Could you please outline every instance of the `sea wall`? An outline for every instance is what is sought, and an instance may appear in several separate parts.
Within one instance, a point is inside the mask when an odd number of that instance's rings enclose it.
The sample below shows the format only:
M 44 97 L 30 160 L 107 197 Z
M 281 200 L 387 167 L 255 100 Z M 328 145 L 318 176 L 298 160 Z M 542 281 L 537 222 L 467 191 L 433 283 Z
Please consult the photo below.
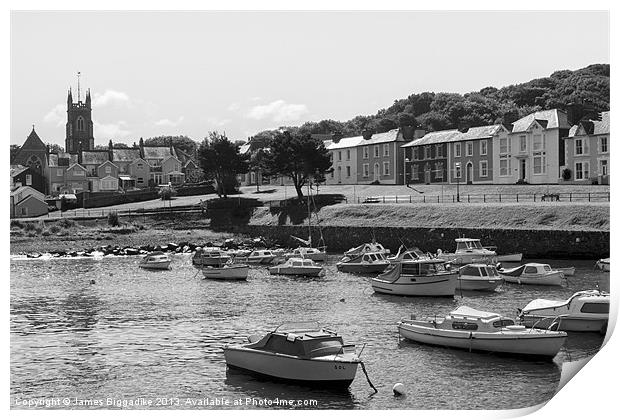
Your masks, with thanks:
M 385 246 L 395 252 L 402 243 L 408 246 L 417 246 L 424 251 L 435 252 L 439 249 L 453 252 L 455 248 L 455 239 L 459 237 L 480 238 L 483 245 L 496 245 L 498 254 L 523 253 L 525 258 L 576 259 L 597 259 L 609 256 L 610 236 L 609 231 L 572 231 L 550 230 L 434 228 L 396 227 L 357 227 L 323 226 L 322 233 L 329 252 L 341 252 L 365 242 L 371 241 L 373 237 Z M 262 236 L 285 246 L 294 246 L 296 242 L 291 236 L 308 238 L 308 227 L 300 225 L 255 225 L 249 224 L 218 229 L 236 233 L 246 234 L 254 237 Z M 312 233 L 314 244 L 320 237 L 320 232 L 315 228 Z

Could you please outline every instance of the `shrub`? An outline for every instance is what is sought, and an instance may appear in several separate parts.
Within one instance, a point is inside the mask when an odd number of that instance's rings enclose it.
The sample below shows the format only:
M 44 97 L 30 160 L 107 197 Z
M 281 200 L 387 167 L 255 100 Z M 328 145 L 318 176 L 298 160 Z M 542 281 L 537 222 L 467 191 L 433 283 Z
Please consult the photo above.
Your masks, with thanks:
M 571 179 L 572 173 L 572 172 L 570 168 L 564 168 L 562 172 L 562 177 L 564 181 L 568 181 Z
M 64 228 L 66 229 L 74 226 L 75 224 L 75 223 L 72 219 L 64 218 L 59 222 L 60 227 Z
M 159 193 L 158 193 L 162 200 L 169 200 L 173 197 L 177 195 L 176 191 L 173 187 L 169 186 L 168 187 L 164 187 L 160 189 Z
M 13 228 L 13 227 L 18 228 L 20 229 L 24 227 L 24 225 L 21 221 L 17 220 L 11 220 L 10 227 Z
M 55 234 L 61 231 L 61 227 L 57 225 L 52 225 L 51 227 L 50 225 L 49 231 L 50 233 Z
M 31 232 L 35 230 L 36 228 L 36 227 L 35 223 L 30 222 L 26 222 L 24 226 L 24 230 L 27 232 Z
M 120 225 L 119 220 L 118 213 L 114 211 L 108 213 L 108 217 L 107 219 L 110 226 L 116 227 Z
M 46 231 L 48 230 L 42 232 L 42 236 L 47 237 L 48 235 L 49 237 L 51 233 L 49 232 L 51 231 Z

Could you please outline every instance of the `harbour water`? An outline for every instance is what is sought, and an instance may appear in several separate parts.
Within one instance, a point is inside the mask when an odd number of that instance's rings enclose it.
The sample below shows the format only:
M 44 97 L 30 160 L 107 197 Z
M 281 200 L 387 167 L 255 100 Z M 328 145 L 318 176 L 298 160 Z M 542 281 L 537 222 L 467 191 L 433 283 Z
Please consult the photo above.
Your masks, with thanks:
M 422 316 L 443 315 L 461 304 L 512 316 L 534 298 L 565 299 L 580 290 L 593 289 L 597 284 L 604 290 L 609 291 L 609 274 L 594 270 L 594 261 L 545 261 L 555 267 L 576 265 L 576 275 L 568 278 L 568 287 L 550 287 L 504 284 L 497 293 L 468 293 L 451 298 L 418 298 L 377 295 L 370 287 L 370 278 L 337 272 L 335 265 L 338 256 L 330 256 L 325 278 L 304 279 L 270 276 L 266 267 L 251 268 L 248 282 L 207 281 L 191 263 L 190 254 L 173 255 L 172 270 L 159 272 L 138 269 L 139 257 L 107 257 L 100 259 L 11 260 L 10 336 L 11 340 L 11 406 L 22 408 L 16 401 L 38 398 L 68 398 L 72 400 L 124 400 L 149 399 L 163 403 L 148 408 L 202 408 L 187 402 L 218 401 L 280 399 L 316 400 L 315 409 L 505 409 L 531 406 L 549 400 L 557 389 L 563 361 L 578 360 L 598 351 L 604 338 L 596 333 L 570 333 L 565 346 L 551 362 L 433 347 L 399 340 L 395 324 L 401 317 L 415 313 Z M 265 332 L 285 321 L 317 320 L 341 333 L 347 343 L 366 343 L 363 355 L 370 378 L 380 392 L 373 394 L 360 370 L 348 392 L 340 393 L 262 381 L 241 373 L 226 371 L 222 348 L 226 344 L 246 342 L 247 335 Z M 408 395 L 394 398 L 391 389 L 396 382 L 404 383 Z M 55 408 L 90 408 L 94 405 L 67 407 L 61 404 Z M 244 405 L 239 408 L 261 408 L 265 405 Z

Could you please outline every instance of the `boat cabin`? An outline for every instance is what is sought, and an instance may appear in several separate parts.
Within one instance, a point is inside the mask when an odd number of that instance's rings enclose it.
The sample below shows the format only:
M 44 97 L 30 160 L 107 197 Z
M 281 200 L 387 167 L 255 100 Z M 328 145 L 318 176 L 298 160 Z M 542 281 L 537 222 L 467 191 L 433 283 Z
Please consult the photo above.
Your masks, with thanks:
M 495 267 L 489 265 L 481 264 L 469 264 L 464 266 L 459 269 L 459 273 L 461 276 L 478 277 L 488 278 L 489 277 L 499 277 L 499 273 L 497 271 Z
M 270 250 L 255 250 L 250 253 L 248 257 L 272 257 L 276 255 Z
M 219 248 L 215 247 L 206 247 L 204 248 L 197 248 L 196 251 L 196 256 L 201 256 L 210 258 L 225 257 L 229 256 L 227 253 Z
M 514 320 L 507 318 L 495 313 L 481 311 L 465 306 L 461 306 L 453 311 L 444 319 L 442 327 L 449 327 L 454 330 L 482 331 L 493 332 L 507 327 L 514 326 L 513 328 L 521 328 L 521 326 L 515 326 Z
M 543 299 L 535 299 L 523 308 L 522 312 L 527 313 L 531 311 L 539 311 L 548 309 L 552 310 L 568 308 L 570 313 L 593 314 L 608 314 L 610 309 L 610 294 L 595 290 L 590 291 L 584 291 L 578 292 L 565 301 L 558 301 Z
M 302 247 L 300 247 L 293 250 L 293 254 L 304 256 L 302 255 L 319 254 L 323 252 L 316 248 Z
M 314 261 L 310 259 L 295 258 L 291 258 L 287 260 L 285 265 L 295 267 L 316 267 L 317 265 Z
M 161 251 L 156 251 L 146 255 L 143 259 L 144 262 L 158 262 L 165 261 L 169 260 L 169 256 L 163 252 Z
M 426 260 L 420 260 L 402 261 L 401 273 L 405 275 L 410 275 L 425 276 L 441 274 L 449 274 L 450 272 L 449 265 L 444 260 L 434 259 L 428 259 Z
M 458 238 L 455 240 L 457 244 L 456 252 L 471 252 L 475 250 L 482 250 L 484 249 L 481 244 L 480 239 Z
M 553 271 L 549 264 L 545 264 L 533 263 L 528 263 L 530 264 L 526 264 L 523 273 L 527 275 L 528 274 L 542 274 L 549 273 Z

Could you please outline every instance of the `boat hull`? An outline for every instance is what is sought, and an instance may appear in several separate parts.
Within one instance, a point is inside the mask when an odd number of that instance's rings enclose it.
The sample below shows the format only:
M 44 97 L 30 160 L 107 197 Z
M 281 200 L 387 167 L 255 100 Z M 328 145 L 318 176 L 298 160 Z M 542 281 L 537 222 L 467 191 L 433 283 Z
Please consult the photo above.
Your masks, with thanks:
M 303 359 L 293 356 L 278 354 L 257 350 L 234 347 L 228 347 L 223 350 L 227 366 L 240 370 L 253 373 L 258 376 L 265 377 L 281 381 L 293 382 L 316 386 L 326 387 L 347 388 L 355 378 L 358 362 L 345 360 L 334 360 L 333 356 L 324 358 L 312 359 Z
M 554 322 L 558 324 L 558 330 L 562 331 L 577 332 L 600 332 L 604 334 L 606 332 L 608 321 L 607 317 L 595 319 L 591 318 L 582 318 L 571 316 L 562 316 L 560 320 L 552 316 L 530 314 L 522 316 L 522 324 L 529 328 L 533 327 L 542 329 L 546 329 Z
M 410 340 L 426 344 L 458 348 L 473 351 L 493 352 L 544 357 L 554 357 L 563 345 L 566 338 L 566 333 L 547 332 L 535 334 L 526 332 L 511 334 L 474 332 L 436 329 L 431 327 L 414 326 L 409 324 L 399 323 L 398 329 L 400 336 Z
M 139 264 L 139 268 L 140 267 L 144 269 L 157 270 L 168 270 L 171 263 L 171 261 L 159 261 L 155 262 L 143 262 Z
M 497 262 L 521 262 L 523 255 L 522 253 L 517 253 L 513 254 L 499 255 L 495 257 Z
M 438 275 L 425 277 L 421 276 L 411 276 L 401 275 L 398 280 L 391 282 L 375 278 L 372 279 L 371 284 L 373 290 L 377 293 L 406 296 L 454 296 L 457 285 L 457 273 L 452 274 Z
M 609 272 L 610 270 L 610 261 L 607 259 L 602 259 L 598 261 L 597 260 L 596 267 L 600 270 L 605 272 Z
M 575 272 L 575 267 L 568 267 L 564 268 L 557 268 L 556 270 L 561 272 L 566 276 L 574 276 Z
M 270 275 L 281 275 L 302 276 L 315 277 L 319 276 L 323 268 L 321 267 L 279 267 L 278 266 L 269 268 Z
M 229 267 L 203 267 L 202 271 L 205 278 L 209 279 L 224 280 L 246 280 L 248 276 L 249 270 L 249 266 L 245 265 L 239 265 L 241 266 Z
M 353 263 L 337 263 L 337 269 L 342 272 L 364 274 L 381 273 L 387 269 L 390 264 L 387 260 L 385 263 L 375 264 Z
M 478 291 L 495 291 L 497 287 L 503 283 L 503 279 L 499 278 L 495 279 L 491 278 L 473 277 L 463 276 L 458 277 L 457 289 L 461 290 Z
M 537 275 L 527 276 L 529 275 L 512 276 L 499 273 L 506 282 L 513 283 L 529 285 L 542 285 L 557 286 L 561 286 L 564 279 L 563 273 L 559 272 L 549 274 L 545 275 Z
M 288 253 L 284 254 L 284 258 L 288 259 L 289 258 L 300 258 L 309 259 L 316 262 L 323 262 L 327 261 L 327 253 L 325 252 L 317 252 L 315 253 Z
M 199 257 L 193 257 L 191 262 L 195 265 L 202 266 L 200 265 L 209 266 L 218 265 L 226 263 L 230 258 L 230 256 L 210 257 L 203 256 Z

